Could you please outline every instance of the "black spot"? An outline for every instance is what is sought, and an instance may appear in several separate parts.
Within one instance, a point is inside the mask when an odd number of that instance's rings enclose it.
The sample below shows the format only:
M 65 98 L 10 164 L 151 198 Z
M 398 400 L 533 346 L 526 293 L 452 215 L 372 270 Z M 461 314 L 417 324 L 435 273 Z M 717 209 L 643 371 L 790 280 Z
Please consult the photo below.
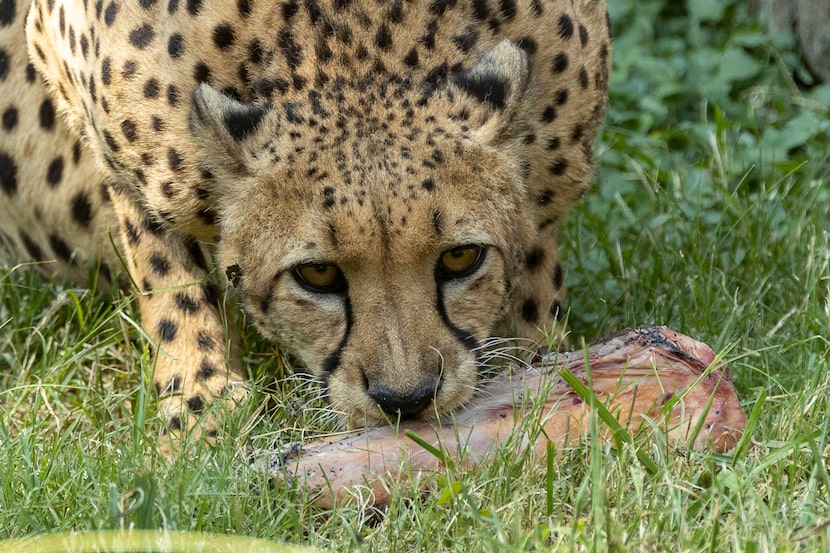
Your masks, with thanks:
M 28 63 L 26 67 L 26 80 L 28 84 L 34 83 L 37 77 L 36 71 L 32 63 Z
M 86 59 L 87 59 L 89 51 L 89 40 L 86 35 L 87 34 L 82 34 L 80 40 L 82 54 L 85 60 Z
M 544 249 L 538 247 L 532 249 L 528 251 L 525 257 L 525 265 L 527 269 L 531 270 L 539 268 L 544 261 L 545 255 Z
M 207 361 L 208 360 L 203 360 L 200 365 L 200 367 L 196 375 L 197 382 L 207 380 L 213 376 L 217 371 L 214 365 Z M 212 344 L 213 340 L 211 338 L 206 336 L 206 337 Z
M 168 426 L 168 430 L 177 431 L 181 429 L 181 418 L 178 416 L 173 416 L 169 421 Z
M 487 20 L 490 16 L 490 12 L 487 0 L 473 0 L 473 15 L 477 20 L 482 21 Z
M 182 169 L 182 159 L 180 155 L 176 149 L 170 148 L 167 153 L 168 161 L 168 165 L 171 170 L 175 172 L 180 172 Z
M 499 109 L 503 109 L 509 92 L 509 84 L 495 75 L 482 74 L 475 74 L 468 71 L 456 75 L 451 79 L 455 85 L 481 102 L 487 102 Z
M 96 85 L 94 75 L 90 75 L 88 89 L 93 103 L 97 102 Z
M 396 0 L 390 8 L 388 18 L 391 23 L 397 24 L 401 23 L 404 19 L 404 15 L 403 8 L 401 0 Z
M 139 49 L 145 49 L 152 41 L 154 39 L 155 33 L 151 25 L 145 23 L 145 24 L 131 31 L 128 38 L 130 44 Z
M 536 301 L 532 299 L 527 299 L 522 303 L 521 310 L 521 315 L 523 320 L 529 323 L 534 323 L 538 321 L 539 315 L 538 306 Z
M 5 131 L 12 131 L 16 126 L 18 122 L 18 110 L 13 106 L 11 106 L 3 113 L 2 118 L 2 125 Z
M 200 331 L 197 336 L 197 345 L 200 351 L 209 351 L 213 349 L 215 345 L 215 341 L 208 335 L 202 331 Z
M 248 58 L 251 63 L 257 64 L 262 62 L 265 54 L 261 41 L 258 39 L 253 39 L 248 46 Z
M 182 35 L 177 32 L 169 37 L 168 42 L 168 53 L 171 57 L 175 59 L 180 57 L 184 51 L 184 39 Z
M 10 59 L 8 54 L 5 49 L 0 49 L 0 81 L 4 81 L 8 74 L 10 66 Z
M 16 5 L 15 0 L 0 0 L 0 26 L 5 26 L 10 25 L 13 21 L 15 17 L 16 11 Z
M 422 181 L 422 188 L 427 191 L 433 191 L 435 187 L 435 183 L 433 179 L 431 178 L 427 178 Z
M 202 7 L 202 0 L 187 0 L 186 8 L 188 12 L 192 17 L 198 15 Z
M 114 22 L 116 18 L 118 11 L 118 5 L 114 2 L 110 2 L 104 12 L 104 20 L 107 26 L 111 26 Z
M 547 147 L 548 150 L 555 150 L 559 148 L 561 144 L 561 141 L 559 137 L 552 137 L 552 138 L 548 140 Z
M 180 98 L 179 92 L 176 86 L 170 83 L 167 88 L 166 97 L 169 105 L 173 107 L 177 105 Z
M 80 225 L 85 228 L 89 227 L 92 220 L 93 214 L 92 206 L 86 193 L 80 192 L 72 198 L 71 205 L 71 210 L 72 218 Z
M 124 220 L 124 229 L 129 243 L 133 245 L 138 245 L 141 241 L 141 237 L 138 231 L 135 227 L 130 220 Z
M 563 72 L 568 68 L 569 60 L 567 54 L 563 52 L 559 52 L 554 58 L 552 68 L 554 74 L 558 74 Z
M 81 146 L 79 141 L 76 141 L 73 146 L 73 154 L 72 158 L 75 165 L 77 165 L 80 160 L 81 156 Z
M 50 187 L 55 187 L 61 182 L 64 166 L 64 161 L 62 156 L 59 156 L 52 160 L 47 168 L 46 179 Z
M 569 39 L 572 37 L 574 30 L 574 26 L 573 21 L 568 14 L 562 14 L 559 19 L 557 25 L 558 33 L 561 39 Z
M 192 298 L 184 292 L 180 292 L 176 294 L 175 299 L 178 310 L 179 309 L 185 313 L 192 314 L 198 311 L 200 307 L 199 303 Z
M 560 290 L 564 283 L 563 269 L 561 263 L 557 263 L 554 269 L 553 276 L 553 283 L 555 290 Z
M 556 118 L 557 114 L 556 109 L 552 106 L 547 106 L 540 117 L 540 121 L 546 123 L 550 123 Z
M 584 66 L 580 70 L 578 78 L 581 88 L 586 89 L 589 85 L 589 76 Z
M 146 82 L 144 86 L 143 93 L 145 98 L 150 99 L 156 99 L 159 95 L 159 84 L 158 80 L 154 78 L 149 78 Z
M 228 49 L 234 43 L 235 37 L 233 28 L 227 22 L 222 24 L 218 25 L 213 29 L 212 38 L 214 43 L 219 49 L 224 50 Z
M 193 75 L 195 80 L 199 83 L 209 83 L 211 75 L 210 69 L 204 62 L 199 62 L 194 66 L 194 70 Z
M 584 127 L 578 123 L 573 129 L 571 135 L 571 142 L 578 142 L 583 137 L 584 131 Z
M 177 331 L 177 327 L 176 323 L 168 319 L 162 319 L 158 325 L 158 332 L 161 342 L 170 342 L 176 339 Z
M 156 5 L 156 4 L 158 0 L 139 0 L 139 5 L 143 8 L 145 9 L 149 9 Z
M 393 44 L 391 32 L 386 24 L 382 24 L 378 30 L 374 39 L 374 43 L 378 48 L 382 50 L 387 51 L 391 49 Z
M 523 37 L 516 42 L 517 46 L 524 50 L 529 56 L 535 54 L 538 49 L 538 43 L 533 38 L 527 37 Z
M 244 106 L 244 108 L 232 110 L 225 116 L 224 123 L 229 133 L 234 140 L 239 141 L 243 140 L 247 138 L 256 131 L 266 113 L 265 109 L 258 106 Z
M 38 261 L 41 261 L 45 259 L 45 257 L 40 247 L 32 239 L 26 232 L 21 229 L 19 231 L 19 237 L 23 243 L 24 247 L 31 258 Z
M 107 57 L 102 61 L 101 72 L 101 78 L 103 83 L 107 86 L 111 84 L 111 57 Z
M 149 263 L 152 269 L 157 275 L 161 276 L 165 276 L 169 273 L 170 265 L 166 257 L 159 253 L 155 252 L 149 256 Z
M 333 187 L 328 186 L 323 188 L 322 193 L 324 197 L 323 205 L 324 209 L 331 209 L 335 204 L 335 191 Z
M 59 11 L 59 28 L 61 36 L 64 37 L 65 35 L 65 9 L 63 5 L 61 5 Z
M 198 395 L 193 396 L 187 400 L 187 404 L 188 408 L 191 412 L 198 413 L 202 411 L 205 406 L 204 401 L 202 397 Z
M 76 42 L 76 37 L 74 28 L 71 25 L 69 28 L 69 42 L 70 50 L 73 55 L 75 54 Z
M 152 217 L 148 216 L 143 219 L 143 228 L 149 232 L 154 235 L 160 235 L 164 232 L 164 227 L 162 223 L 154 218 Z
M 403 61 L 406 66 L 410 67 L 414 67 L 418 66 L 419 58 L 417 50 L 414 46 L 405 57 Z
M 453 37 L 453 41 L 460 51 L 466 53 L 470 52 L 477 42 L 479 38 L 479 32 L 474 26 L 468 26 L 464 33 Z
M 514 0 L 500 0 L 499 5 L 499 9 L 506 20 L 509 20 L 515 17 L 517 8 Z
M 50 99 L 46 98 L 41 104 L 39 112 L 40 127 L 46 131 L 50 131 L 54 128 L 55 122 L 55 112 L 54 107 Z
M 541 0 L 531 0 L 531 9 L 534 15 L 538 17 L 543 13 L 544 7 Z
M 251 14 L 252 10 L 251 0 L 237 0 L 237 9 L 239 13 L 243 18 L 247 18 Z
M 297 0 L 292 0 L 284 3 L 281 7 L 282 14 L 283 20 L 288 24 L 297 12 L 299 8 Z
M 567 168 L 567 161 L 563 158 L 558 158 L 551 163 L 548 168 L 551 173 L 558 176 L 564 174 Z
M 120 149 L 120 147 L 109 132 L 106 129 L 102 131 L 102 133 L 105 141 L 109 149 L 113 152 L 118 152 Z
M 132 60 L 126 60 L 123 66 L 122 71 L 122 77 L 128 80 L 135 76 L 137 72 L 137 68 L 138 66 L 136 61 Z
M 579 23 L 578 29 L 581 47 L 585 47 L 587 45 L 589 37 L 588 32 L 585 26 Z
M 299 45 L 294 40 L 292 33 L 290 29 L 284 29 L 279 32 L 277 44 L 280 50 L 286 59 L 288 69 L 294 71 L 300 64 L 302 60 L 302 51 Z
M 121 127 L 122 133 L 129 142 L 133 142 L 137 136 L 136 130 L 136 126 L 134 122 L 128 119 L 121 122 Z
M 549 204 L 553 199 L 555 195 L 553 190 L 546 190 L 536 198 L 536 203 L 543 206 Z
M 71 258 L 72 251 L 67 244 L 61 238 L 54 234 L 50 234 L 48 238 L 50 247 L 57 257 L 68 262 Z
M 151 121 L 152 126 L 155 131 L 160 132 L 164 130 L 164 121 L 157 116 L 153 115 L 155 116 L 152 116 Z

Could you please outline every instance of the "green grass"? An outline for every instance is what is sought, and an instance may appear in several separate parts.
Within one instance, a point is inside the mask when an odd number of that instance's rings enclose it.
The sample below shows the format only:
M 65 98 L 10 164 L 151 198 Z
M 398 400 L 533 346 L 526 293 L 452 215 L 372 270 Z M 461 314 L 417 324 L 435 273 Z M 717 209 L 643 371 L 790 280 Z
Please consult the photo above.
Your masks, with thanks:
M 644 1 L 615 0 L 611 12 L 617 34 L 611 108 L 599 146 L 596 185 L 568 219 L 562 238 L 570 296 L 570 328 L 577 344 L 625 327 L 658 322 L 706 342 L 725 354 L 746 412 L 758 408 L 750 445 L 729 456 L 670 450 L 644 438 L 616 449 L 591 437 L 547 466 L 506 446 L 492 462 L 473 470 L 452 469 L 444 477 L 394 485 L 392 504 L 380 511 L 349 504 L 328 512 L 310 506 L 304 494 L 270 481 L 246 463 L 246 447 L 290 443 L 331 428 L 331 420 L 314 391 L 302 378 L 287 376 L 278 355 L 250 333 L 247 360 L 254 377 L 254 396 L 229 423 L 228 438 L 212 450 L 197 446 L 170 460 L 159 454 L 148 345 L 139 332 L 130 300 L 50 285 L 26 268 L 0 267 L 0 538 L 68 530 L 136 528 L 162 528 L 234 534 L 340 550 L 393 551 L 726 551 L 813 551 L 830 549 L 830 443 L 830 201 L 828 149 L 830 86 L 799 90 L 790 76 L 810 81 L 787 39 L 763 34 L 736 0 Z M 658 469 L 650 473 L 637 457 L 646 453 Z

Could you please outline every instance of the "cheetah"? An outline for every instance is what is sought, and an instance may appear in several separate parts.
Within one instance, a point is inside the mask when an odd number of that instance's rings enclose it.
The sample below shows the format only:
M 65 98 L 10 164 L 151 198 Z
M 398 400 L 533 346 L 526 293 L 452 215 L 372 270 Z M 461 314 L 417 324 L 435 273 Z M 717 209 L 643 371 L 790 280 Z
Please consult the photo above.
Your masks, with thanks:
M 446 415 L 469 401 L 475 392 L 485 346 L 496 336 L 541 341 L 564 315 L 565 284 L 557 248 L 557 224 L 590 184 L 594 141 L 606 106 L 611 48 L 608 15 L 604 0 L 30 0 L 1 0 L 0 5 L 0 232 L 9 251 L 61 274 L 83 275 L 89 262 L 124 271 L 126 284 L 137 294 L 142 326 L 155 345 L 155 384 L 168 428 L 188 432 L 211 401 L 244 395 L 245 372 L 217 282 L 226 282 L 257 329 L 316 376 L 334 411 L 352 426 L 380 424 L 392 417 L 430 418 Z

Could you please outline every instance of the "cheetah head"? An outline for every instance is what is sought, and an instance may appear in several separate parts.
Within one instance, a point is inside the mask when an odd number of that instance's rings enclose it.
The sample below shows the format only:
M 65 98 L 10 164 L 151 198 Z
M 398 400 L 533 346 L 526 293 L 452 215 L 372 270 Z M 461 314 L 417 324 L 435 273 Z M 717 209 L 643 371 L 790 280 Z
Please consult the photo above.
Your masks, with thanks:
M 349 74 L 326 85 L 254 105 L 240 103 L 203 84 L 194 94 L 191 124 L 214 174 L 221 231 L 218 259 L 224 268 L 233 265 L 247 313 L 265 335 L 302 360 L 327 389 L 331 403 L 353 425 L 375 424 L 400 415 L 424 418 L 445 414 L 468 402 L 475 390 L 482 346 L 507 318 L 511 280 L 521 266 L 521 253 L 531 238 L 532 222 L 525 210 L 527 163 L 521 159 L 520 130 L 533 85 L 524 52 L 505 40 L 470 68 L 435 86 L 375 75 Z

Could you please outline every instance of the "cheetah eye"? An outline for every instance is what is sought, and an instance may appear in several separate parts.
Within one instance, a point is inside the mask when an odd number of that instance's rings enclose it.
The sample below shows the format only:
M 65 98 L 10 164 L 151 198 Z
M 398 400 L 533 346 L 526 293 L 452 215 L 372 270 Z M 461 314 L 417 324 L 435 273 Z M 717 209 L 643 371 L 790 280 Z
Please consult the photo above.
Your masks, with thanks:
M 300 285 L 312 292 L 319 293 L 338 293 L 344 291 L 346 282 L 341 270 L 336 265 L 321 263 L 308 263 L 299 265 L 293 269 L 293 273 L 294 277 Z
M 446 251 L 440 256 L 437 268 L 437 273 L 438 277 L 445 280 L 463 278 L 475 272 L 482 264 L 486 256 L 486 247 L 479 245 L 464 245 Z

